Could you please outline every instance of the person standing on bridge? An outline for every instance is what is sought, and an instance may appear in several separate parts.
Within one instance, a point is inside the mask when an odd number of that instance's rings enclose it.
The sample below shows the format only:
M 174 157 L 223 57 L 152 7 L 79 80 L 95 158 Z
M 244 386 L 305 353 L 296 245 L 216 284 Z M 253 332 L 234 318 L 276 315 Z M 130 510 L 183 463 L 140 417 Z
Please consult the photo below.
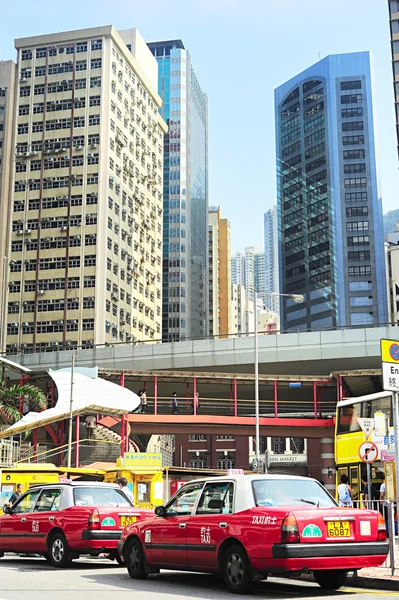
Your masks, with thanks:
M 193 414 L 199 414 L 199 392 L 196 392 L 194 397 L 193 400 Z
M 144 389 L 142 389 L 140 393 L 141 411 L 142 414 L 146 413 L 147 407 L 147 401 L 146 390 Z
M 172 396 L 171 403 L 171 413 L 174 414 L 178 414 L 178 413 L 177 395 L 175 391 Z

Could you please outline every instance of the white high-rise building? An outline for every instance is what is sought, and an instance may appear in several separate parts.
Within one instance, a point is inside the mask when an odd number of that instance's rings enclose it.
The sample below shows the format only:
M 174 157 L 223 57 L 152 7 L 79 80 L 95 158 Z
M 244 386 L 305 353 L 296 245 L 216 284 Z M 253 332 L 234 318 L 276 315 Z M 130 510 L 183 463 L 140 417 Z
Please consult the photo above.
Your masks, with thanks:
M 275 313 L 279 314 L 279 297 L 271 295 L 273 293 L 279 293 L 279 275 L 278 252 L 278 227 L 277 206 L 274 206 L 266 212 L 264 216 L 264 237 L 265 259 L 265 304 L 268 309 Z
M 264 254 L 255 247 L 246 247 L 243 253 L 238 252 L 231 259 L 231 270 L 232 284 L 240 285 L 244 286 L 247 299 L 253 301 L 255 292 L 257 292 L 258 296 L 264 301 L 265 297 L 265 269 Z

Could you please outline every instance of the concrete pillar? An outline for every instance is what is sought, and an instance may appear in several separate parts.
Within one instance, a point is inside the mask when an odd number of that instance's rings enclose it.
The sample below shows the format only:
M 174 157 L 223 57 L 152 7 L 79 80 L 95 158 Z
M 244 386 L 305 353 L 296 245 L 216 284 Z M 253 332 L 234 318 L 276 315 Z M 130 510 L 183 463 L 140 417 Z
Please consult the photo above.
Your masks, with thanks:
M 333 469 L 334 475 L 335 473 L 334 442 L 334 438 L 321 438 L 321 473 L 322 479 L 327 490 L 333 495 L 335 495 L 335 476 L 332 480 L 328 478 L 329 467 Z
M 286 438 L 286 442 L 285 451 L 286 454 L 292 454 L 291 445 L 291 438 Z

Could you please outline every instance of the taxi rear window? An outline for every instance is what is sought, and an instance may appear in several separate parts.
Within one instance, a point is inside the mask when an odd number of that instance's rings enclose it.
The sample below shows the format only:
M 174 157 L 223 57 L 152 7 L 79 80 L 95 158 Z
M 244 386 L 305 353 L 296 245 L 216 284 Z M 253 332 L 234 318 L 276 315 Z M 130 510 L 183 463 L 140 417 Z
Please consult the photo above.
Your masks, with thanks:
M 93 506 L 116 507 L 129 507 L 133 505 L 120 490 L 114 488 L 98 487 L 91 487 L 86 487 L 74 488 L 74 504 L 77 506 Z
M 318 482 L 311 480 L 291 479 L 293 480 L 275 479 L 268 479 L 253 480 L 252 485 L 255 503 L 258 507 L 293 505 L 324 507 L 324 508 L 337 506 L 336 502 Z

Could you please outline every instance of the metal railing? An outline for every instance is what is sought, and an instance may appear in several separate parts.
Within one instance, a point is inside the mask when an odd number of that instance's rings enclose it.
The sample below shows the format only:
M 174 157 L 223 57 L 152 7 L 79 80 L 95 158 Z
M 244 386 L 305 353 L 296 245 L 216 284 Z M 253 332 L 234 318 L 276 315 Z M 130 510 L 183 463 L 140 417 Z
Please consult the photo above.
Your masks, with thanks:
M 389 545 L 389 553 L 385 562 L 380 568 L 389 568 L 393 577 L 395 574 L 395 569 L 399 567 L 399 562 L 397 565 L 395 561 L 399 560 L 399 543 L 398 518 L 396 502 L 384 500 L 372 499 L 368 500 L 359 499 L 355 500 L 351 500 L 354 508 L 376 510 L 382 514 L 385 520 Z

